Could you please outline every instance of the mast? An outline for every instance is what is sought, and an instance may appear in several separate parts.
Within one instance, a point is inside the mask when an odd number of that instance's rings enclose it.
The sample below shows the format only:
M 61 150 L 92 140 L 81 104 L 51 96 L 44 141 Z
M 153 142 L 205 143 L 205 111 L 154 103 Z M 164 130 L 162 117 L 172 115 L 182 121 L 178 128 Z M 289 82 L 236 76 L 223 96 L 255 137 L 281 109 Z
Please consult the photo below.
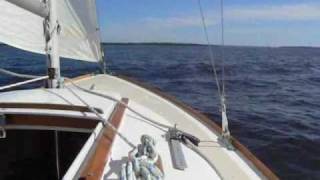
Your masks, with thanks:
M 48 0 L 49 6 L 49 15 L 46 17 L 44 25 L 44 30 L 46 38 L 46 49 L 48 60 L 47 58 L 48 74 L 49 77 L 48 82 L 48 87 L 51 88 L 57 88 L 61 87 L 60 65 L 59 48 L 59 38 L 58 38 L 60 30 L 60 27 L 57 16 L 57 1 L 55 0 Z
M 49 0 L 33 1 L 11 0 L 7 0 L 7 1 L 44 18 L 43 27 L 44 34 L 45 38 L 46 48 L 45 50 L 47 55 L 47 62 L 48 70 L 47 70 L 49 78 L 48 81 L 48 88 L 57 88 L 61 87 L 62 83 L 61 84 L 60 69 L 59 44 L 59 37 L 58 39 L 60 28 L 57 16 L 57 0 Z

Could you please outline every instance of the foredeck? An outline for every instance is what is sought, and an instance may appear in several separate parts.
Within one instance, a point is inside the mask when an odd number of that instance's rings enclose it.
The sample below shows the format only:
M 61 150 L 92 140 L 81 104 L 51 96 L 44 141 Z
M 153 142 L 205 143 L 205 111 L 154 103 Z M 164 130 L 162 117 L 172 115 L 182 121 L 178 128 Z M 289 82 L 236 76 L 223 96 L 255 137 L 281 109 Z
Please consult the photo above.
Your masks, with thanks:
M 218 140 L 218 134 L 210 129 L 190 114 L 171 102 L 137 85 L 117 77 L 105 75 L 99 75 L 97 76 L 84 78 L 83 80 L 78 82 L 79 85 L 87 88 L 93 86 L 99 91 L 114 92 L 119 93 L 121 97 L 129 98 L 129 104 L 147 117 L 159 122 L 172 126 L 176 125 L 180 129 L 196 136 L 202 140 L 199 146 L 199 150 L 214 164 L 216 171 L 211 168 L 197 155 L 189 149 L 185 147 L 183 148 L 188 164 L 188 168 L 184 171 L 180 171 L 172 168 L 171 158 L 169 154 L 168 144 L 163 136 L 164 132 L 146 123 L 145 119 L 136 115 L 127 109 L 122 126 L 120 127 L 120 131 L 129 137 L 132 142 L 138 144 L 140 136 L 144 134 L 154 135 L 158 142 L 157 148 L 159 148 L 160 153 L 163 157 L 164 169 L 167 179 L 181 179 L 179 177 L 189 179 L 195 179 L 201 177 L 204 179 L 224 178 L 222 179 L 263 179 L 267 177 L 261 172 L 257 168 L 251 161 L 246 158 L 237 150 L 234 151 L 226 149 Z M 126 157 L 131 149 L 120 139 L 116 137 L 110 159 L 108 159 L 108 165 L 105 171 L 107 177 L 114 179 L 116 175 L 115 168 L 124 161 L 123 157 Z M 272 176 L 267 178 L 273 178 Z
M 218 175 L 208 164 L 208 163 L 197 154 L 183 145 L 183 152 L 185 156 L 187 163 L 188 167 L 184 170 L 178 170 L 173 168 L 172 163 L 169 146 L 166 140 L 164 131 L 160 129 L 149 124 L 146 119 L 142 118 L 126 109 L 119 131 L 125 135 L 131 143 L 136 145 L 140 143 L 140 139 L 143 134 L 147 134 L 151 136 L 157 141 L 156 148 L 162 160 L 164 173 L 166 179 L 219 179 Z M 119 179 L 120 175 L 121 165 L 126 163 L 128 154 L 128 152 L 132 151 L 132 147 L 119 137 L 116 137 L 113 146 L 111 154 L 107 161 L 107 165 L 104 171 L 103 179 L 108 180 Z M 140 105 L 130 100 L 129 106 L 134 107 L 140 112 L 144 112 L 147 117 L 151 117 L 159 122 L 167 124 L 172 124 L 160 116 Z M 216 143 L 211 143 L 207 143 L 212 146 L 216 146 Z
M 156 148 L 162 160 L 164 174 L 166 179 L 277 179 L 277 177 L 237 141 L 236 150 L 229 150 L 218 140 L 219 134 L 219 129 L 206 126 L 203 121 L 208 121 L 208 119 L 198 116 L 183 106 L 179 106 L 175 100 L 170 101 L 162 95 L 154 93 L 133 83 L 114 76 L 106 75 L 98 75 L 96 76 L 87 76 L 76 80 L 75 83 L 83 88 L 87 89 L 107 95 L 119 100 L 124 98 L 128 98 L 128 106 L 135 111 L 125 108 L 121 117 L 121 121 L 117 125 L 118 132 L 125 136 L 130 143 L 135 145 L 139 145 L 141 135 L 147 134 L 156 139 L 157 143 Z M 94 121 L 94 125 L 89 128 L 95 127 L 92 139 L 88 140 L 85 146 L 86 150 L 82 149 L 76 160 L 71 168 L 73 172 L 71 177 L 75 176 L 80 177 L 83 172 L 83 166 L 90 164 L 89 157 L 89 153 L 91 148 L 97 148 L 97 144 L 99 137 L 94 134 L 102 132 L 107 128 L 97 125 L 99 118 L 93 113 L 72 93 L 67 89 L 55 89 L 51 90 L 43 89 L 37 89 L 33 90 L 14 91 L 6 93 L 2 93 L 0 97 L 0 113 L 13 114 L 34 115 L 34 114 L 57 117 L 69 117 L 75 119 L 84 119 Z M 185 146 L 181 146 L 188 166 L 185 170 L 178 170 L 173 168 L 169 146 L 165 136 L 166 130 L 153 125 L 148 121 L 149 119 L 171 127 L 177 126 L 180 130 L 187 132 L 197 137 L 201 140 L 198 149 L 214 167 L 210 166 L 208 162 L 197 153 Z M 100 167 L 104 171 L 98 176 L 92 176 L 86 179 L 120 179 L 119 174 L 121 170 L 121 166 L 127 161 L 128 153 L 133 149 L 129 144 L 117 135 L 114 134 L 102 151 L 98 154 L 96 158 L 101 160 Z M 104 98 L 75 89 L 76 93 L 92 107 L 96 108 L 102 117 L 112 122 L 112 116 L 118 103 L 112 100 Z M 29 108 L 13 107 L 20 103 L 31 103 L 36 105 Z M 81 111 L 70 108 L 64 109 L 60 107 L 71 105 L 78 107 Z M 54 105 L 54 109 L 46 108 L 38 104 L 49 104 Z M 14 128 L 13 124 L 6 127 L 9 128 Z M 72 130 L 78 129 L 80 127 L 76 127 Z M 68 87 L 73 87 L 70 83 Z M 87 124 L 83 126 L 88 128 Z M 105 148 L 109 148 L 108 152 Z

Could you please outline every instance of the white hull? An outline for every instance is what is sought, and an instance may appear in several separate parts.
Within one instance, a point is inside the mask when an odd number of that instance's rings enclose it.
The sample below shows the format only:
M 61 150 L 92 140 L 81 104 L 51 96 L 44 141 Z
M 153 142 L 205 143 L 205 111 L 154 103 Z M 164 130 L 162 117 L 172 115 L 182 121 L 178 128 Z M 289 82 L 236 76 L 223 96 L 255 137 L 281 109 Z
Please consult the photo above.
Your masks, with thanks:
M 136 84 L 118 77 L 107 75 L 99 75 L 95 76 L 86 76 L 74 81 L 78 85 L 83 88 L 107 95 L 119 100 L 126 98 L 128 99 L 128 107 L 134 109 L 134 112 L 127 108 L 124 110 L 118 130 L 131 143 L 136 145 L 140 143 L 140 138 L 142 134 L 147 134 L 153 137 L 157 142 L 156 148 L 162 160 L 163 170 L 166 179 L 277 179 L 277 177 L 245 148 L 238 141 L 234 140 L 235 150 L 228 150 L 219 140 L 220 134 L 220 130 L 214 123 L 192 109 L 182 104 L 168 96 L 156 90 L 147 89 Z M 103 148 L 110 148 L 109 153 L 101 157 L 105 158 L 101 174 L 91 175 L 87 173 L 93 170 L 89 168 L 92 157 L 97 156 L 96 146 L 100 147 L 99 142 L 100 136 L 94 136 L 89 140 L 81 151 L 63 179 L 71 179 L 86 176 L 87 179 L 119 179 L 122 164 L 126 162 L 126 158 L 132 149 L 122 138 L 116 135 L 108 147 Z M 76 97 L 67 89 L 34 89 L 36 90 L 14 91 L 0 94 L 0 102 L 15 103 L 67 104 L 72 105 L 84 106 L 83 102 Z M 148 119 L 173 127 L 176 124 L 178 129 L 198 137 L 201 141 L 197 148 L 204 158 L 194 151 L 183 145 L 182 148 L 188 167 L 184 170 L 178 170 L 173 167 L 168 143 L 165 137 L 165 132 L 160 128 L 153 125 Z M 81 119 L 81 118 L 98 123 L 96 114 L 89 112 L 79 112 L 67 110 L 33 109 L 35 108 L 0 108 L 0 111 L 4 114 L 25 114 L 49 116 L 56 116 Z M 114 101 L 81 91 L 70 84 L 66 86 L 71 88 L 91 106 L 102 110 L 101 116 L 109 120 L 112 116 L 113 110 L 118 104 Z M 34 125 L 19 123 L 21 124 L 10 124 L 3 126 L 7 129 L 23 128 L 42 129 L 53 129 L 63 131 L 93 131 L 92 126 L 86 128 L 85 124 L 81 127 L 66 126 L 58 124 L 47 124 Z M 96 126 L 94 131 L 98 134 L 103 132 L 104 127 L 100 127 Z

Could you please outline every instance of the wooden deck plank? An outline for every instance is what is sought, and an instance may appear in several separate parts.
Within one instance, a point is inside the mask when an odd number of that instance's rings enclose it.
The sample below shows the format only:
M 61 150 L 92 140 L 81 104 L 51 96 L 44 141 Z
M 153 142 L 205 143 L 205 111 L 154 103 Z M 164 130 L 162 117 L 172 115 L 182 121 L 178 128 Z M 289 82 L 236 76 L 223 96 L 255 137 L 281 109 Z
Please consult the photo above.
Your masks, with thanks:
M 90 157 L 82 171 L 80 177 L 80 179 L 84 180 L 96 180 L 101 178 L 103 174 L 103 171 L 108 159 L 112 149 L 112 147 L 116 134 L 109 126 L 106 126 L 103 130 L 102 135 L 98 140 L 98 142 L 94 152 Z M 123 105 L 119 103 L 116 108 L 110 120 L 109 121 L 114 127 L 118 129 L 121 123 L 126 107 Z M 129 99 L 125 98 L 122 98 L 122 102 L 126 104 L 128 104 Z
M 84 106 L 72 105 L 62 104 L 58 104 L 40 103 L 0 103 L 0 108 L 9 108 L 28 109 L 38 109 L 57 110 L 63 110 L 72 111 L 87 112 L 91 112 L 91 111 L 88 107 Z M 94 108 L 97 112 L 102 113 L 104 112 L 99 108 Z
M 16 125 L 21 126 L 25 125 L 34 126 L 42 126 L 55 127 L 76 128 L 92 129 L 96 126 L 99 121 L 98 120 L 81 118 L 72 117 L 68 117 L 49 115 L 43 115 L 23 114 L 5 114 L 5 120 L 6 126 L 11 125 Z

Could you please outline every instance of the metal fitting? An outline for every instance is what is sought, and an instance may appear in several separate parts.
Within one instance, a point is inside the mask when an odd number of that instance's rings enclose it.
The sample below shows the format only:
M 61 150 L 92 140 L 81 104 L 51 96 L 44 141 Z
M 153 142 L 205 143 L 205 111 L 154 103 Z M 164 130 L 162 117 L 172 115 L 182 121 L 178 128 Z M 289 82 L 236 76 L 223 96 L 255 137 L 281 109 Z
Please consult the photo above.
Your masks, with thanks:
M 4 127 L 6 123 L 5 124 L 5 119 L 6 119 L 5 115 L 0 113 L 0 139 L 2 139 L 6 138 L 6 131 Z

